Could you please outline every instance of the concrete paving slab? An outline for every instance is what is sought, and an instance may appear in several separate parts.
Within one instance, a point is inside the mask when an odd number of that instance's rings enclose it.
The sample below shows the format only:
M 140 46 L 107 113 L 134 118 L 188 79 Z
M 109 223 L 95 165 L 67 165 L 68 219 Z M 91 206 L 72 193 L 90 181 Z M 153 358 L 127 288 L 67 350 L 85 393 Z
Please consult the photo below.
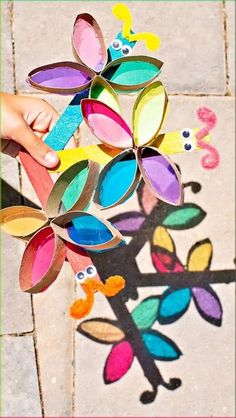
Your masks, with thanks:
M 228 57 L 229 75 L 229 86 L 231 95 L 235 95 L 235 2 L 233 1 L 227 1 L 225 2 L 226 8 L 226 17 L 227 21 L 226 22 L 228 47 L 227 50 Z
M 21 416 L 28 417 L 42 417 L 42 414 L 40 402 L 38 382 L 34 348 L 33 338 L 28 336 L 26 337 L 1 337 L 2 351 L 2 416 L 7 417 L 17 417 Z
M 212 2 L 202 2 L 200 6 L 198 1 L 183 2 L 180 7 L 178 2 L 127 2 L 133 14 L 133 26 L 136 31 L 152 31 L 158 34 L 162 40 L 161 50 L 149 53 L 141 41 L 135 48 L 135 54 L 153 55 L 162 59 L 165 63 L 161 77 L 168 89 L 169 93 L 214 94 L 225 94 L 226 88 L 226 79 L 224 57 L 224 39 L 222 5 L 220 1 Z M 114 2 L 53 2 L 46 1 L 42 2 L 27 3 L 20 1 L 14 1 L 14 24 L 16 71 L 16 82 L 18 91 L 32 91 L 25 82 L 28 72 L 38 66 L 60 61 L 73 60 L 70 38 L 74 21 L 77 14 L 85 12 L 93 14 L 101 26 L 107 46 L 121 29 L 120 24 L 110 13 Z M 32 24 L 37 20 L 37 25 Z
M 1 334 L 7 334 L 29 332 L 33 330 L 32 310 L 31 305 L 30 295 L 21 291 L 18 279 L 18 272 L 25 245 L 22 241 L 13 238 L 2 232 L 1 237 L 2 256 L 1 271 L 2 301 L 1 306 L 2 309 Z
M 2 35 L 1 42 L 1 90 L 10 93 L 14 93 L 14 86 L 13 63 L 13 51 L 11 35 L 11 1 L 6 1 L 1 3 L 1 37 Z
M 43 293 L 34 296 L 33 299 L 37 340 L 37 348 L 40 371 L 45 416 L 60 417 L 72 417 L 73 378 L 73 352 L 74 324 L 68 313 L 69 307 L 74 298 L 74 284 L 72 271 L 69 265 L 65 265 L 55 283 Z

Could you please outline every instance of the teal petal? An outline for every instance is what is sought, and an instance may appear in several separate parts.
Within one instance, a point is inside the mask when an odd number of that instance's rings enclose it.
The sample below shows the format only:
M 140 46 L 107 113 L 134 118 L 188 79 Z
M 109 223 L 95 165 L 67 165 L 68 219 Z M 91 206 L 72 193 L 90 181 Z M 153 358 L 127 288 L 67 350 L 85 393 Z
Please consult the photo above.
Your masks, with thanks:
M 129 91 L 137 90 L 144 87 L 156 78 L 160 73 L 162 62 L 154 58 L 146 57 L 142 56 L 136 57 L 124 57 L 116 60 L 110 63 L 104 70 L 102 74 L 103 77 L 110 82 L 110 83 L 115 89 L 123 91 L 123 93 Z
M 160 301 L 158 316 L 158 321 L 162 324 L 169 324 L 176 321 L 178 319 L 186 312 L 189 306 L 191 299 L 191 293 L 190 289 L 186 288 L 180 289 L 174 289 L 168 288 L 162 295 Z
M 122 203 L 132 196 L 133 192 L 135 191 L 138 184 L 139 174 L 137 163 L 135 156 L 133 151 L 126 151 L 121 153 L 105 166 L 100 175 L 94 199 L 95 203 L 99 205 L 104 208 L 115 206 L 118 204 Z
M 143 330 L 150 328 L 156 320 L 158 311 L 159 303 L 159 297 L 153 296 L 151 296 L 139 303 L 137 307 L 132 311 L 131 315 L 138 329 Z
M 199 206 L 191 203 L 186 203 L 180 207 L 176 208 L 169 208 L 161 224 L 167 228 L 175 230 L 182 230 L 191 228 L 199 224 L 204 218 L 206 214 Z
M 181 352 L 177 346 L 172 340 L 160 333 L 154 330 L 149 330 L 151 331 L 147 331 L 142 334 L 142 338 L 147 349 L 151 356 L 157 360 L 170 361 L 178 359 L 182 353 Z

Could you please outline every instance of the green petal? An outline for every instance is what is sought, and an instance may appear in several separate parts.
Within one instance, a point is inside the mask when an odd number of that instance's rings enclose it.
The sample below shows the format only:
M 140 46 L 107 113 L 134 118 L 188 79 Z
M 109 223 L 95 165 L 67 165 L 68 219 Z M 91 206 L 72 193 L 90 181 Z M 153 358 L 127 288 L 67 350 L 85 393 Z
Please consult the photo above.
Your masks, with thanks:
M 188 229 L 193 227 L 197 225 L 205 218 L 206 214 L 199 206 L 189 203 L 185 203 L 182 207 L 178 208 L 170 208 L 167 214 L 162 222 L 162 225 L 168 228 L 176 230 Z
M 159 303 L 159 297 L 153 296 L 152 298 L 152 296 L 145 299 L 132 311 L 131 316 L 139 330 L 144 330 L 150 328 L 156 320 L 158 311 Z
M 144 87 L 152 81 L 159 75 L 162 64 L 163 63 L 153 57 L 137 56 L 135 57 L 124 57 L 116 60 L 110 63 L 104 70 L 102 74 L 103 77 L 106 78 L 115 89 L 120 91 L 124 93 L 128 91 L 136 91 Z

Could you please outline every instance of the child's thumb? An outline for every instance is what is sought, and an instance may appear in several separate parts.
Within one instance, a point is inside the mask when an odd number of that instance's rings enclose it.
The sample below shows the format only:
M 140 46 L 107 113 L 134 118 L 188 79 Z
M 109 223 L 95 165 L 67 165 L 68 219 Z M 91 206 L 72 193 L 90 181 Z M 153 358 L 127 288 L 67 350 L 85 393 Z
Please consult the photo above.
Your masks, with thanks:
M 15 133 L 13 140 L 14 140 L 23 146 L 31 155 L 34 159 L 42 165 L 46 167 L 51 168 L 55 167 L 59 162 L 59 158 L 55 152 L 51 148 L 45 144 L 41 138 L 37 137 L 31 129 L 23 119 L 17 129 L 17 133 Z

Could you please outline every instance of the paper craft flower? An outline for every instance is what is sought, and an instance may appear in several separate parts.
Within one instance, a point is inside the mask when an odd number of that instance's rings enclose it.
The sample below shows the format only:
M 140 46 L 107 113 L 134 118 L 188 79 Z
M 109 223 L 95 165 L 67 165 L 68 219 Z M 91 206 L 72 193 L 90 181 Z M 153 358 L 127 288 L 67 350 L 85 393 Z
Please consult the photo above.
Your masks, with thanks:
M 136 100 L 133 111 L 133 133 L 119 113 L 118 99 L 115 92 L 111 88 L 101 77 L 97 77 L 92 85 L 90 99 L 83 99 L 81 103 L 82 113 L 85 121 L 92 133 L 104 143 L 110 147 L 118 148 L 122 151 L 105 166 L 101 172 L 94 198 L 95 203 L 104 208 L 112 207 L 124 202 L 133 194 L 142 176 L 147 185 L 158 198 L 173 205 L 181 205 L 183 201 L 183 189 L 179 171 L 173 162 L 158 149 L 158 136 L 164 120 L 168 103 L 168 97 L 162 82 L 154 82 L 146 87 L 139 95 Z M 98 89 L 108 96 L 106 103 L 93 98 L 94 94 Z M 107 101 L 112 107 L 108 106 Z
M 188 309 L 191 300 L 192 298 L 198 311 L 205 320 L 216 326 L 220 326 L 222 319 L 222 307 L 219 298 L 210 285 L 203 286 L 197 284 L 191 288 L 185 287 L 178 288 L 170 287 L 163 293 L 161 297 L 157 316 L 157 320 L 163 325 L 172 323 L 181 317 Z M 157 271 L 161 273 L 180 273 L 186 270 L 190 272 L 201 272 L 209 270 L 212 257 L 212 245 L 210 240 L 206 239 L 196 243 L 190 248 L 187 260 L 187 265 L 186 269 L 177 256 L 175 246 L 172 238 L 165 228 L 161 227 L 157 227 L 154 233 L 151 253 L 153 264 Z
M 67 257 L 74 269 L 78 273 L 78 264 L 86 269 L 88 265 L 88 258 L 83 250 L 100 251 L 111 249 L 124 243 L 122 236 L 110 223 L 84 211 L 91 199 L 98 176 L 98 165 L 87 161 L 83 161 L 75 164 L 61 174 L 53 186 L 48 198 L 45 211 L 39 210 L 24 206 L 13 206 L 1 210 L 1 229 L 12 236 L 29 240 L 23 255 L 19 275 L 21 290 L 31 293 L 42 292 L 55 281 Z M 81 256 L 81 263 L 77 262 Z
M 107 51 L 100 27 L 97 22 L 91 15 L 86 13 L 78 15 L 75 21 L 73 30 L 72 39 L 73 49 L 78 62 L 60 62 L 39 67 L 31 71 L 28 76 L 28 82 L 35 88 L 48 92 L 64 94 L 74 94 L 88 89 L 96 74 L 101 74 L 115 89 L 125 93 L 141 89 L 158 76 L 163 63 L 155 58 L 143 56 L 129 57 L 132 48 L 137 40 L 144 40 L 150 49 L 156 49 L 159 45 L 159 38 L 154 35 L 149 33 L 133 34 L 131 30 L 131 16 L 128 8 L 124 5 L 116 5 L 118 15 L 120 19 L 124 20 L 123 37 L 121 33 L 112 43 L 108 51 Z M 118 58 L 109 62 L 113 57 Z

